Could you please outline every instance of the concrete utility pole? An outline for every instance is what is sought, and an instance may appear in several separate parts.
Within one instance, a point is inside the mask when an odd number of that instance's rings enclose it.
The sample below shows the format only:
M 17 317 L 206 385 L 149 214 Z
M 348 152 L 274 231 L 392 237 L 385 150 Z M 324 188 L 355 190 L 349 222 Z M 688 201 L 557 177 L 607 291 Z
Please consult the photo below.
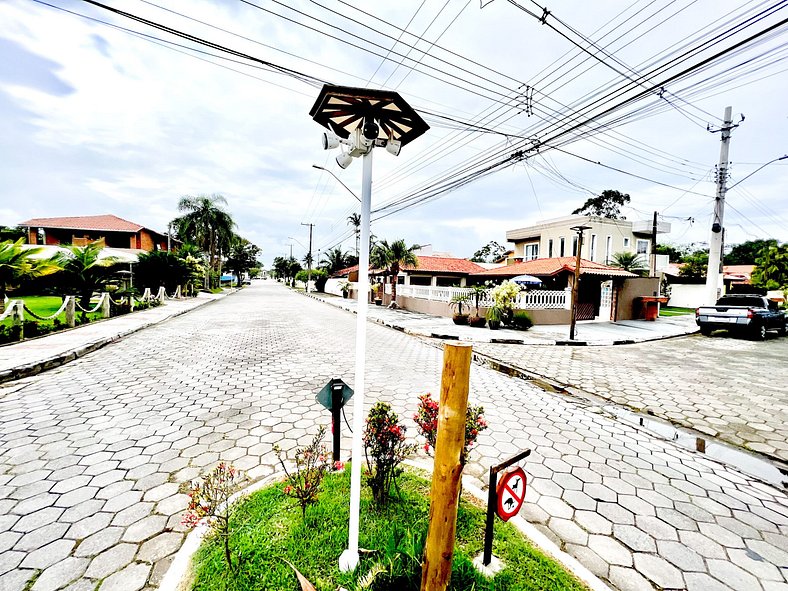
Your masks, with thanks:
M 656 260 L 657 252 L 656 254 L 657 240 L 657 220 L 658 212 L 654 211 L 653 215 L 652 228 L 651 248 L 650 263 L 650 276 L 655 278 L 656 274 Z
M 306 292 L 309 293 L 309 284 L 311 281 L 312 257 L 312 232 L 314 224 L 310 223 L 301 223 L 302 226 L 309 226 L 309 245 L 307 262 L 308 266 L 308 280 L 306 286 Z
M 570 327 L 570 340 L 575 340 L 576 316 L 576 310 L 578 295 L 581 257 L 581 253 L 583 242 L 583 234 L 585 230 L 590 229 L 590 226 L 576 226 L 569 229 L 575 230 L 577 232 L 578 238 L 576 258 L 576 263 L 574 275 L 574 280 L 572 288 L 571 308 Z
M 739 125 L 733 125 L 731 119 L 732 107 L 728 106 L 725 110 L 723 126 L 721 128 L 721 139 L 720 158 L 717 173 L 717 190 L 710 242 L 706 284 L 707 292 L 706 300 L 708 304 L 715 304 L 719 296 L 719 278 L 722 270 L 723 220 L 728 169 L 729 145 L 732 130 Z

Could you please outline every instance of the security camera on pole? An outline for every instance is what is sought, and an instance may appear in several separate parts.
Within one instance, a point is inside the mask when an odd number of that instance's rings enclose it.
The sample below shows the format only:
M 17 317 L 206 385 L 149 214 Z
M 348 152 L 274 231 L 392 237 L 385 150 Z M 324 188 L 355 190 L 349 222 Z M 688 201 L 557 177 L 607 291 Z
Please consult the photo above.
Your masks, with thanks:
M 358 547 L 362 452 L 362 434 L 364 421 L 366 322 L 368 306 L 369 279 L 368 275 L 372 172 L 372 148 L 385 147 L 388 152 L 396 156 L 404 145 L 423 134 L 430 126 L 395 92 L 329 85 L 325 85 L 309 113 L 313 119 L 329 130 L 322 135 L 323 149 L 334 149 L 341 146 L 341 153 L 335 160 L 341 168 L 346 169 L 356 157 L 363 156 L 361 215 L 361 247 L 359 261 L 358 302 L 356 336 L 356 355 L 354 385 L 353 428 L 349 531 L 348 547 L 339 558 L 340 570 L 353 571 L 359 563 Z

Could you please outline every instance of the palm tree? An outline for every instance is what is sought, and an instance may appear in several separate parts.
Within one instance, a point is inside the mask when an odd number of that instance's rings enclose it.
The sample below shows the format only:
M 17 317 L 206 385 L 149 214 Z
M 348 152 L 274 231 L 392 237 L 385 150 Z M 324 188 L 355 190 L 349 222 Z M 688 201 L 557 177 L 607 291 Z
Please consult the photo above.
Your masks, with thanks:
M 360 234 L 361 218 L 360 214 L 356 213 L 352 213 L 348 218 L 348 224 L 354 226 L 354 230 L 356 241 L 356 257 L 359 258 L 359 248 Z
M 53 257 L 50 262 L 60 268 L 64 282 L 67 287 L 75 290 L 79 295 L 79 305 L 83 308 L 82 319 L 86 317 L 84 309 L 90 307 L 90 300 L 94 291 L 102 291 L 110 279 L 110 268 L 119 261 L 114 257 L 98 258 L 103 247 L 100 241 L 94 241 L 83 247 L 70 245 L 63 246 L 66 252 L 60 252 Z
M 392 298 L 390 307 L 397 308 L 396 295 L 397 277 L 402 266 L 406 266 L 418 267 L 418 258 L 414 253 L 420 248 L 418 244 L 408 247 L 403 239 L 399 239 L 389 244 L 385 239 L 378 242 L 373 251 L 371 257 L 371 262 L 374 267 L 387 270 L 391 278 L 391 284 Z
M 640 275 L 648 269 L 645 261 L 641 255 L 639 254 L 628 252 L 621 252 L 613 255 L 610 265 L 611 266 L 620 268 L 626 271 Z
M 33 278 L 50 274 L 58 270 L 57 266 L 53 265 L 50 260 L 43 260 L 34 258 L 42 251 L 42 248 L 23 248 L 25 238 L 20 238 L 14 242 L 10 241 L 0 242 L 0 315 L 5 311 L 5 299 L 7 291 L 16 286 L 24 279 Z
M 324 258 L 318 263 L 326 270 L 329 275 L 348 266 L 346 254 L 342 251 L 341 247 L 337 247 L 325 253 Z
M 196 244 L 209 255 L 209 264 L 214 273 L 218 274 L 220 265 L 221 253 L 229 248 L 234 232 L 235 223 L 230 214 L 222 207 L 228 203 L 223 196 L 216 194 L 211 195 L 189 196 L 181 197 L 177 209 L 185 214 L 174 219 L 173 223 L 177 229 L 179 238 Z

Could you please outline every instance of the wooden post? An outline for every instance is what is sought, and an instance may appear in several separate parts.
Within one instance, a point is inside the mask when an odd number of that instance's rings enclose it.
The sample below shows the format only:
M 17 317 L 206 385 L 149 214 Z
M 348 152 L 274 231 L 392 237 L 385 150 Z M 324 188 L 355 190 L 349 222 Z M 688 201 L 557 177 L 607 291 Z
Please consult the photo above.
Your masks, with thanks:
M 108 292 L 103 292 L 101 298 L 101 308 L 102 318 L 110 318 L 110 298 Z
M 76 299 L 75 296 L 66 296 L 68 299 L 65 312 L 66 316 L 66 322 L 69 327 L 75 327 L 75 314 L 76 312 L 75 307 L 75 303 Z
M 460 459 L 465 442 L 465 428 L 472 346 L 464 343 L 446 343 L 444 347 L 444 359 L 438 415 L 438 426 L 431 493 L 429 524 L 422 572 L 421 591 L 443 591 L 447 589 L 450 578 L 456 531 L 456 521 L 462 470 Z

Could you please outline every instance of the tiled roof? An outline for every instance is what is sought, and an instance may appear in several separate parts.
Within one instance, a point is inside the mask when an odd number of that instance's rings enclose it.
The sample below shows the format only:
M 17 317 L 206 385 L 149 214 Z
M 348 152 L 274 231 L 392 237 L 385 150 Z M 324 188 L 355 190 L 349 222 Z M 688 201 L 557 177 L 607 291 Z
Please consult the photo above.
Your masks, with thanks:
M 339 277 L 348 276 L 350 273 L 357 272 L 359 267 L 357 263 L 356 265 L 346 268 L 337 271 L 332 274 L 333 277 Z
M 111 231 L 130 232 L 135 233 L 144 228 L 139 224 L 128 221 L 111 214 L 104 215 L 64 217 L 40 218 L 35 218 L 21 222 L 17 225 L 27 227 L 57 228 L 83 230 Z
M 417 267 L 407 266 L 403 267 L 403 271 L 428 272 L 440 272 L 456 274 L 472 274 L 484 271 L 484 268 L 471 261 L 465 259 L 449 257 L 425 256 L 417 256 L 419 263 Z
M 513 277 L 524 274 L 536 276 L 551 276 L 564 271 L 574 272 L 576 261 L 575 257 L 558 257 L 552 258 L 536 259 L 474 273 L 473 275 L 499 277 Z M 636 277 L 637 275 L 624 270 L 583 259 L 581 259 L 580 274 L 631 277 Z

